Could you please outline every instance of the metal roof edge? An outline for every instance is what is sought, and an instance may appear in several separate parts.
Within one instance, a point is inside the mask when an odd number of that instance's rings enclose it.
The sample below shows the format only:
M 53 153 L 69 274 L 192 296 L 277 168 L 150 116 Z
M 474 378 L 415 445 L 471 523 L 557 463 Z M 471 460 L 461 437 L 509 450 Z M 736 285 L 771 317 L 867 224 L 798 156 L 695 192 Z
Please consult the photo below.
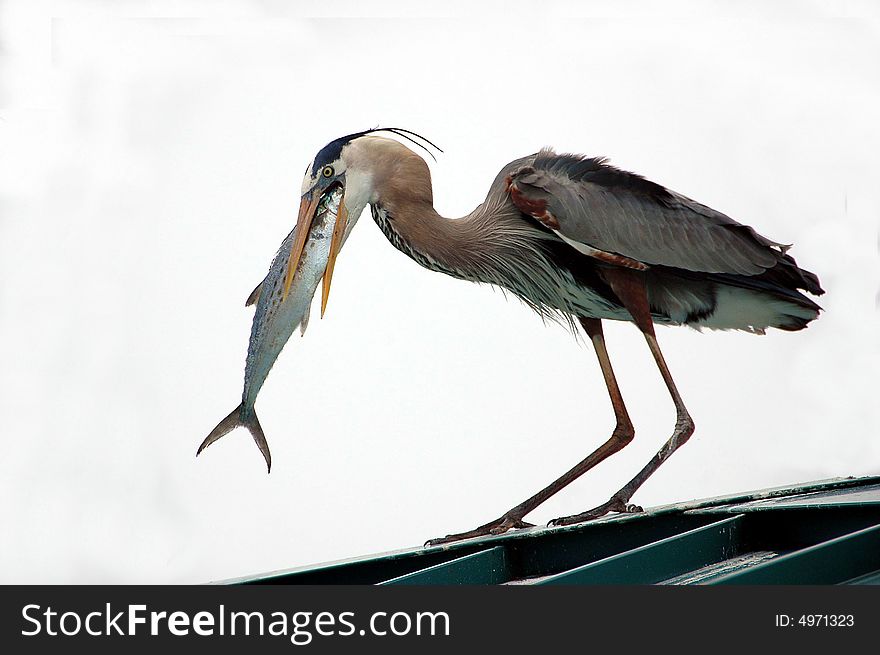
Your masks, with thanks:
M 747 492 L 688 501 L 649 508 L 638 514 L 614 514 L 583 524 L 564 526 L 538 526 L 517 530 L 501 535 L 473 539 L 430 547 L 418 546 L 278 570 L 216 581 L 210 584 L 232 585 L 246 583 L 263 583 L 298 573 L 328 571 L 361 563 L 380 560 L 392 561 L 434 553 L 440 554 L 458 550 L 464 555 L 473 550 L 488 547 L 512 540 L 536 538 L 550 534 L 578 531 L 586 525 L 594 525 L 598 523 L 621 523 L 650 516 L 673 513 L 680 513 L 723 505 L 729 505 L 782 497 L 799 496 L 880 483 L 880 476 L 855 477 L 851 476 L 814 481 L 796 485 L 786 485 Z

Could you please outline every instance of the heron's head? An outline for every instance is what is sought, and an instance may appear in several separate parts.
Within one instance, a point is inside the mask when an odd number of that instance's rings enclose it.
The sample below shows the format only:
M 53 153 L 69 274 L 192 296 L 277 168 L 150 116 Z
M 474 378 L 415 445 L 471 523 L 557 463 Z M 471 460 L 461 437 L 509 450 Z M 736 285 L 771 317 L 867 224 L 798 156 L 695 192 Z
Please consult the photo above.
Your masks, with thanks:
M 424 160 L 396 140 L 372 135 L 376 132 L 390 132 L 423 146 L 406 135 L 415 133 L 397 128 L 379 128 L 345 136 L 330 142 L 320 150 L 307 168 L 302 183 L 298 223 L 298 237 L 291 252 L 284 294 L 288 292 L 312 223 L 324 197 L 340 188 L 343 193 L 340 203 L 323 280 L 322 303 L 322 317 L 325 310 L 336 257 L 343 243 L 368 203 L 378 202 L 382 196 L 392 196 L 406 180 L 401 164 L 415 158 L 428 171 Z M 426 192 L 430 201 L 430 181 Z M 420 191 L 410 186 L 410 193 Z

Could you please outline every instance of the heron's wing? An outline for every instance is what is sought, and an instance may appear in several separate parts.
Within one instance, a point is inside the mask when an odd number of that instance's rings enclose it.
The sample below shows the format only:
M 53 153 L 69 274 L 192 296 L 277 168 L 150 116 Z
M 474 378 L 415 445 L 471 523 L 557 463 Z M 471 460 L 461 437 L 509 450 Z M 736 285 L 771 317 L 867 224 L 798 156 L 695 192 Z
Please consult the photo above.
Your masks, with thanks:
M 571 245 L 586 254 L 613 263 L 642 269 L 649 265 L 661 265 L 702 272 L 755 275 L 773 267 L 783 259 L 787 247 L 759 235 L 750 227 L 740 224 L 723 214 L 634 174 L 609 166 L 602 158 L 586 158 L 575 155 L 559 155 L 543 149 L 532 161 L 509 174 L 506 181 L 511 198 L 520 210 L 540 221 Z

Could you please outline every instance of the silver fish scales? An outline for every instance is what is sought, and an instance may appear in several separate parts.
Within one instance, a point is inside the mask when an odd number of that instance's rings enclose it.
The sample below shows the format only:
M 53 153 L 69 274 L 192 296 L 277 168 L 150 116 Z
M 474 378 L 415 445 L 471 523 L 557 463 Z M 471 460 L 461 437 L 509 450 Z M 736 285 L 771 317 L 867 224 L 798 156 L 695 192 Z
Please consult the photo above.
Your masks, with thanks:
M 246 361 L 243 391 L 241 404 L 219 423 L 198 448 L 197 455 L 210 445 L 239 426 L 244 427 L 251 433 L 270 470 L 272 456 L 254 407 L 257 396 L 278 356 L 297 326 L 304 333 L 308 321 L 310 306 L 317 287 L 323 276 L 330 256 L 331 241 L 343 192 L 340 186 L 326 192 L 319 204 L 309 230 L 302 256 L 295 271 L 290 291 L 285 298 L 283 289 L 289 263 L 291 249 L 303 224 L 299 222 L 283 241 L 270 266 L 267 276 L 252 292 L 246 304 L 256 304 Z

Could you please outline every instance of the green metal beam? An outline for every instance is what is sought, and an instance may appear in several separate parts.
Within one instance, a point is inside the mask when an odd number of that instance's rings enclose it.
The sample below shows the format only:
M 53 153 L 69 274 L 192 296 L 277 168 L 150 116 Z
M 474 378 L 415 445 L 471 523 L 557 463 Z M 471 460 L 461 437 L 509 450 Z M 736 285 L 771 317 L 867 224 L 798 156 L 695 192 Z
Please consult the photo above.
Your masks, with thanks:
M 348 560 L 312 567 L 277 572 L 229 581 L 228 584 L 377 584 L 385 580 L 445 562 L 486 548 L 484 544 L 470 543 L 456 549 L 444 550 L 431 550 L 425 549 L 393 552 L 377 556 Z
M 506 542 L 514 578 L 525 578 L 553 575 L 653 543 L 719 521 L 719 516 L 676 514 L 654 515 L 645 513 L 574 526 L 535 533 L 534 537 L 512 539 Z
M 383 585 L 455 585 L 478 584 L 500 584 L 509 580 L 509 573 L 505 547 L 497 546 L 457 558 L 453 560 L 404 575 L 379 583 Z
M 650 584 L 660 582 L 692 570 L 733 557 L 737 553 L 743 516 L 735 516 L 676 535 L 540 580 L 535 584 Z
M 847 581 L 842 584 L 853 585 L 880 585 L 880 569 L 877 570 Z
M 843 582 L 880 568 L 880 525 L 875 525 L 815 545 L 792 552 L 743 570 L 711 580 L 707 584 L 833 584 Z

